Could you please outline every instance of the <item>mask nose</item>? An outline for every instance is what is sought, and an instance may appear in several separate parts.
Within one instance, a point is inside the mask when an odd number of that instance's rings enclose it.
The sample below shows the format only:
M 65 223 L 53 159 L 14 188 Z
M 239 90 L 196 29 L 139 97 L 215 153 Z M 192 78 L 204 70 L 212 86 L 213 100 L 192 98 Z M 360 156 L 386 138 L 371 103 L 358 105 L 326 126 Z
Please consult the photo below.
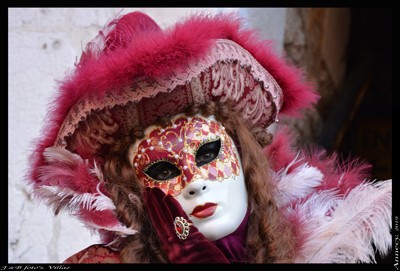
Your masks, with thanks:
M 209 186 L 208 186 L 206 181 L 202 180 L 198 180 L 198 181 L 191 182 L 190 184 L 186 186 L 182 192 L 184 198 L 189 199 L 201 196 L 201 195 L 206 194 L 209 190 Z

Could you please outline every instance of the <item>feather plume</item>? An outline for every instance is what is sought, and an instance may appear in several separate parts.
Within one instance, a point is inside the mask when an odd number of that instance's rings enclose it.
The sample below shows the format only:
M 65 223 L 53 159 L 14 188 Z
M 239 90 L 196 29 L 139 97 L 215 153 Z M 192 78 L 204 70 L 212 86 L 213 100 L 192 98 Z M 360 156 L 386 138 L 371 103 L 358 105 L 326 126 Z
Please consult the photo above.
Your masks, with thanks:
M 81 212 L 82 214 L 83 209 L 87 211 L 95 211 L 116 210 L 115 206 L 111 199 L 100 192 L 96 195 L 88 193 L 79 194 L 69 189 L 50 186 L 41 186 L 39 189 L 42 194 L 42 198 L 47 199 L 47 203 L 54 204 L 52 203 L 57 203 L 58 211 L 62 205 L 68 205 L 68 209 L 74 216 L 82 217 Z M 137 231 L 129 228 L 122 224 L 117 219 L 113 220 L 113 223 L 109 223 L 100 227 L 98 223 L 93 223 L 90 218 L 85 220 L 85 224 L 90 230 L 99 229 L 115 232 L 124 236 L 137 233 Z
M 89 167 L 88 162 L 83 160 L 81 157 L 62 148 L 58 147 L 50 147 L 45 150 L 44 155 L 49 165 L 41 167 L 41 179 L 44 183 L 36 189 L 35 193 L 45 199 L 46 203 L 55 207 L 56 213 L 62 208 L 66 207 L 70 208 L 72 212 L 76 212 L 80 208 L 97 211 L 108 210 L 115 210 L 115 206 L 110 198 L 105 195 L 100 189 L 104 180 L 102 172 L 94 161 L 93 167 Z M 95 191 L 81 191 L 87 182 L 87 179 L 92 185 L 96 180 Z M 92 178 L 93 174 L 97 179 Z M 84 170 L 81 173 L 79 169 Z M 76 187 L 80 187 L 79 191 Z
M 287 165 L 287 166 L 276 173 L 273 173 L 273 179 L 276 184 L 275 198 L 277 202 L 278 207 L 284 206 L 294 201 L 305 197 L 312 193 L 316 187 L 320 185 L 323 179 L 323 174 L 317 168 L 309 166 L 307 163 L 305 163 L 297 167 L 289 174 L 287 174 L 288 170 L 295 164 L 299 162 L 298 154 L 293 161 Z
M 102 172 L 99 167 L 98 167 L 96 162 L 94 160 L 94 163 L 93 168 L 88 169 L 90 170 L 88 171 L 92 174 L 96 176 L 101 183 L 104 183 L 104 177 Z M 97 186 L 97 191 L 99 191 L 99 189 Z
M 104 187 L 104 176 L 100 168 L 94 160 L 91 167 L 88 160 L 84 160 L 79 156 L 65 149 L 58 147 L 50 147 L 45 150 L 44 154 L 47 164 L 40 167 L 40 176 L 41 184 L 37 184 L 34 192 L 35 196 L 54 208 L 55 214 L 58 214 L 63 209 L 68 209 L 69 212 L 85 223 L 86 226 L 92 230 L 103 230 L 115 232 L 121 235 L 127 235 L 134 234 L 138 231 L 128 228 L 120 223 L 115 213 L 116 207 L 110 197 L 107 196 Z
M 40 173 L 39 178 L 40 182 L 36 186 L 55 186 L 70 189 L 78 193 L 96 193 L 96 187 L 99 182 L 104 181 L 104 179 L 100 169 L 96 165 L 95 160 L 92 167 L 88 160 L 83 159 L 79 156 L 67 150 L 60 147 L 50 147 L 45 149 L 44 156 L 47 163 L 41 166 L 38 170 Z
M 112 222 L 105 225 L 99 226 L 99 223 L 92 223 L 93 216 L 86 218 L 82 217 L 82 213 L 85 209 L 87 213 L 92 213 L 92 211 L 114 211 L 116 208 L 112 200 L 98 190 L 98 194 L 84 193 L 80 194 L 70 189 L 50 186 L 40 186 L 37 191 L 41 194 L 42 199 L 46 200 L 46 203 L 55 206 L 57 213 L 62 207 L 67 207 L 70 213 L 84 220 L 86 226 L 91 230 L 100 229 L 116 232 L 122 235 L 129 235 L 137 233 L 137 231 L 129 228 L 119 222 L 116 218 Z
M 56 163 L 60 163 L 69 165 L 73 165 L 77 163 L 79 163 L 83 161 L 81 157 L 80 156 L 65 149 L 60 147 L 49 147 L 44 150 L 43 154 L 45 158 L 47 163 L 51 164 Z
M 381 254 L 386 253 L 391 247 L 391 211 L 392 191 L 391 180 L 372 183 L 365 182 L 356 187 L 345 196 L 341 196 L 337 191 L 333 190 L 322 191 L 313 195 L 306 201 L 296 206 L 295 210 L 289 210 L 288 213 L 293 212 L 301 213 L 302 217 L 305 237 L 304 242 L 296 258 L 296 262 L 319 263 L 324 263 L 331 262 L 338 263 L 375 262 L 373 244 Z
M 70 189 L 51 186 L 40 186 L 37 192 L 41 194 L 41 196 L 47 200 L 46 203 L 49 204 L 54 205 L 55 202 L 60 202 L 60 205 L 68 205 L 68 208 L 73 212 L 80 208 L 84 208 L 88 210 L 100 211 L 105 210 L 115 210 L 116 208 L 114 204 L 111 199 L 99 191 L 97 194 L 88 193 L 84 193 L 80 194 Z M 61 206 L 56 206 L 58 208 Z
M 128 235 L 132 235 L 138 233 L 138 231 L 127 227 L 120 223 L 118 225 L 114 225 L 109 227 L 105 226 L 101 227 L 102 230 L 104 230 L 117 233 L 118 234 L 122 236 L 120 237 L 125 237 Z M 86 226 L 96 229 L 98 229 L 100 228 L 98 224 L 89 222 L 86 222 Z M 112 242 L 111 240 L 110 242 L 106 242 L 108 243 Z

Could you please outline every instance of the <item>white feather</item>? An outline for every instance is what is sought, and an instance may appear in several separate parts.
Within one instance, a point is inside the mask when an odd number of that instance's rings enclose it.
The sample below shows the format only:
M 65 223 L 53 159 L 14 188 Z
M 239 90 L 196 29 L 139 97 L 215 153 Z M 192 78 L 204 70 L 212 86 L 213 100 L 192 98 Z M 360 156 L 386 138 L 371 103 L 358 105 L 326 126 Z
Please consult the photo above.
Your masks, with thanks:
M 318 222 L 322 219 L 330 219 L 325 215 L 336 206 L 337 206 L 340 199 L 337 195 L 337 191 L 333 189 L 329 190 L 324 190 L 313 194 L 308 198 L 298 203 L 293 207 L 289 206 L 286 210 L 286 214 L 289 215 L 296 213 L 301 216 L 300 219 L 302 221 L 308 222 L 312 219 L 316 220 L 317 224 L 321 224 Z M 315 223 L 314 225 L 317 229 L 318 226 Z
M 114 204 L 110 198 L 101 193 L 91 194 L 93 193 L 78 193 L 70 189 L 66 188 L 62 188 L 50 186 L 42 186 L 38 188 L 38 192 L 42 193 L 42 197 L 43 196 L 54 201 L 55 199 L 60 202 L 68 200 L 68 206 L 71 210 L 75 210 L 78 208 L 83 208 L 89 210 L 99 211 L 108 210 L 115 210 L 116 208 Z
M 109 231 L 115 232 L 120 235 L 123 235 L 120 237 L 124 237 L 127 235 L 132 235 L 137 233 L 138 231 L 127 227 L 120 223 L 111 227 L 104 226 L 100 227 L 99 225 L 88 222 L 87 221 L 86 225 L 95 229 L 101 229 Z
M 306 238 L 305 242 L 296 258 L 296 262 L 319 263 L 326 263 L 330 262 L 337 263 L 375 262 L 372 243 L 382 253 L 386 253 L 391 246 L 391 209 L 392 193 L 391 180 L 374 183 L 364 183 L 351 190 L 349 194 L 345 197 L 340 197 L 336 196 L 334 191 L 324 191 L 312 196 L 309 201 L 297 206 L 298 210 L 302 215 L 304 231 Z
M 98 179 L 100 182 L 104 182 L 104 177 L 102 172 L 100 168 L 98 167 L 96 162 L 94 160 L 94 164 L 93 168 L 90 169 L 90 173 L 95 175 Z
M 79 194 L 70 189 L 53 187 L 51 186 L 42 186 L 38 188 L 44 197 L 51 198 L 51 200 L 57 199 L 58 202 L 68 201 L 69 210 L 73 215 L 78 208 L 84 208 L 90 210 L 100 211 L 105 210 L 115 210 L 116 208 L 113 202 L 108 197 L 101 193 L 97 194 L 93 194 L 87 193 Z M 89 221 L 85 221 L 85 225 L 89 227 L 90 230 L 97 229 L 102 229 L 112 231 L 122 235 L 131 235 L 137 233 L 137 230 L 131 229 L 120 223 L 118 225 L 108 226 L 100 226 Z
M 292 173 L 287 174 L 288 169 L 295 163 L 299 161 L 297 159 L 297 155 L 296 158 L 285 168 L 281 170 L 276 173 L 272 173 L 273 180 L 276 184 L 275 197 L 278 207 L 284 206 L 289 203 L 297 199 L 300 199 L 312 193 L 316 187 L 320 185 L 323 179 L 323 175 L 321 171 L 314 167 L 312 167 L 305 163 L 301 165 L 294 169 Z
M 75 164 L 83 161 L 83 159 L 78 155 L 69 151 L 64 148 L 60 147 L 49 147 L 44 150 L 43 154 L 46 160 L 49 164 L 58 163 L 60 162 L 65 163 L 69 165 Z

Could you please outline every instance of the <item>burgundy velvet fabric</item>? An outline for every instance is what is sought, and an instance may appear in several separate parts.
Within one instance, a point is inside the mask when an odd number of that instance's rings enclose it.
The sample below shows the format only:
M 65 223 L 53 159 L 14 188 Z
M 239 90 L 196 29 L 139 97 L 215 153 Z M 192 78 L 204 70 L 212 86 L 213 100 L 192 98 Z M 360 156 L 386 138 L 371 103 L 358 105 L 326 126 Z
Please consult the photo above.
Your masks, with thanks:
M 218 240 L 214 241 L 214 243 L 224 254 L 227 259 L 232 263 L 246 263 L 245 252 L 245 248 L 247 232 L 247 227 L 250 213 L 249 208 L 242 222 L 236 230 L 232 233 Z
M 170 195 L 166 195 L 158 188 L 146 188 L 144 194 L 144 200 L 147 207 L 148 213 L 154 227 L 164 250 L 167 254 L 168 258 L 171 263 L 229 263 L 229 261 L 213 242 L 206 239 L 204 235 L 200 233 L 196 227 L 192 226 L 190 228 L 190 232 L 186 240 L 179 239 L 175 232 L 173 224 L 175 217 L 179 216 L 185 218 L 189 223 L 190 221 L 177 200 Z

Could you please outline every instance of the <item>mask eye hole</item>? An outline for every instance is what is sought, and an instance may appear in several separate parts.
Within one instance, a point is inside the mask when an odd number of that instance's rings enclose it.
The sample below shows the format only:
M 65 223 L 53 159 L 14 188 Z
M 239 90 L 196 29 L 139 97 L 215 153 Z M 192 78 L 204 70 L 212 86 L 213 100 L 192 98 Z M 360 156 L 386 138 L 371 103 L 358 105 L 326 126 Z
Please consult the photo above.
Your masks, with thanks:
M 216 159 L 220 151 L 221 147 L 221 141 L 219 138 L 218 140 L 206 143 L 200 146 L 196 153 L 196 165 L 199 167 L 209 163 Z
M 165 161 L 160 161 L 153 164 L 146 169 L 144 170 L 145 174 L 149 176 L 153 179 L 157 181 L 165 181 L 176 177 L 180 175 L 181 175 L 181 173 L 179 169 L 173 164 L 169 162 Z

